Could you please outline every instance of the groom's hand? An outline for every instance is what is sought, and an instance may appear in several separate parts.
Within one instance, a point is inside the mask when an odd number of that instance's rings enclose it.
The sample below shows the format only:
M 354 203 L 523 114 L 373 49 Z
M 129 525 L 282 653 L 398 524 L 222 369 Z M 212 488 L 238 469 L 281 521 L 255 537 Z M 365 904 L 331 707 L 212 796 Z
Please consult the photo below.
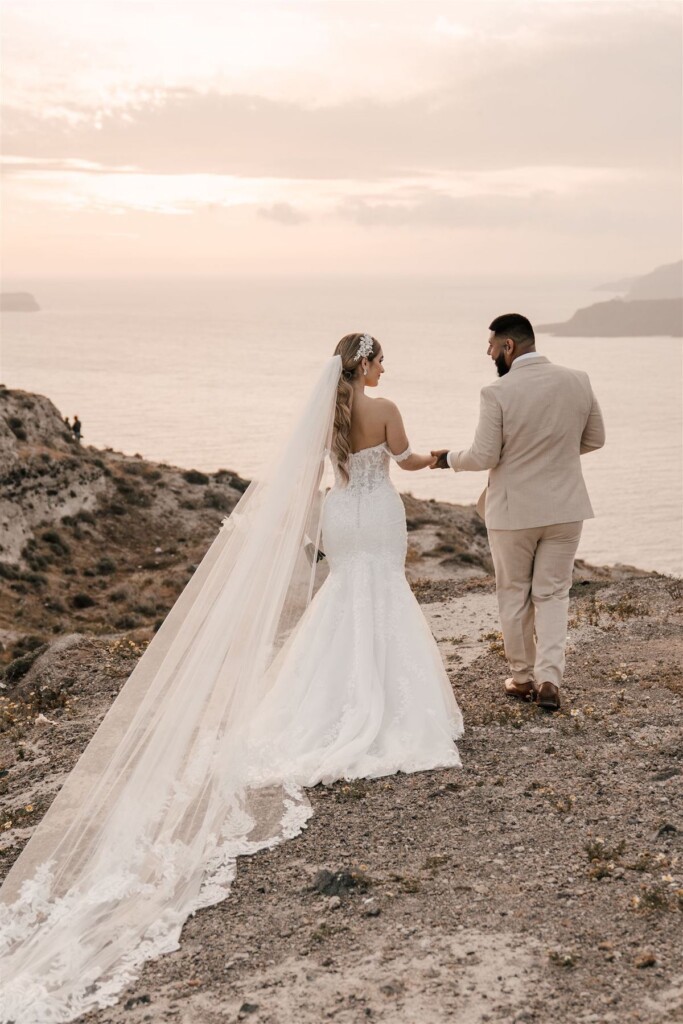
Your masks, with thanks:
M 436 458 L 436 463 L 429 468 L 436 469 L 446 469 L 450 468 L 447 459 L 449 449 L 445 449 L 443 450 L 432 450 L 431 455 Z

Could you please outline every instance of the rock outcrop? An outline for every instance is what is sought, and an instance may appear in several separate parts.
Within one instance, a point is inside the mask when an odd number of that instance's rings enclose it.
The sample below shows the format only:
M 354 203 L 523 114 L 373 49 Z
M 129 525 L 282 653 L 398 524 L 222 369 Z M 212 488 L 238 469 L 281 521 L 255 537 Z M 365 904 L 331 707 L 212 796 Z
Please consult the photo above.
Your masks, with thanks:
M 613 292 L 629 300 L 683 298 L 683 261 L 678 261 L 673 263 L 662 265 L 647 274 L 638 277 L 626 278 L 600 285 L 594 290 Z
M 671 299 L 626 301 L 619 298 L 580 309 L 566 322 L 536 325 L 537 332 L 560 336 L 589 337 L 655 337 L 660 336 L 683 337 L 683 299 Z
M 0 293 L 0 311 L 11 312 L 31 312 L 40 311 L 40 307 L 35 298 L 31 293 L 23 292 L 7 293 Z
M 683 260 L 655 268 L 652 272 L 639 277 L 627 278 L 599 285 L 595 290 L 618 293 L 621 297 L 579 309 L 567 322 L 539 324 L 536 328 L 539 333 L 547 333 L 558 336 L 593 337 L 626 337 L 683 336 Z

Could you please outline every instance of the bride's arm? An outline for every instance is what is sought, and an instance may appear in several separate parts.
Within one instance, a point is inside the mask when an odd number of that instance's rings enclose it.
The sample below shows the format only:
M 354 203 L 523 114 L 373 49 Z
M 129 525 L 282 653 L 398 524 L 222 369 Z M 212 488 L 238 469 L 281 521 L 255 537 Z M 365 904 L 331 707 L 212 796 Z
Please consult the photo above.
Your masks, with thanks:
M 399 409 L 393 402 L 383 398 L 386 409 L 386 442 L 388 447 L 401 469 L 412 471 L 419 470 L 430 467 L 435 464 L 435 458 L 430 455 L 423 455 L 412 453 Z

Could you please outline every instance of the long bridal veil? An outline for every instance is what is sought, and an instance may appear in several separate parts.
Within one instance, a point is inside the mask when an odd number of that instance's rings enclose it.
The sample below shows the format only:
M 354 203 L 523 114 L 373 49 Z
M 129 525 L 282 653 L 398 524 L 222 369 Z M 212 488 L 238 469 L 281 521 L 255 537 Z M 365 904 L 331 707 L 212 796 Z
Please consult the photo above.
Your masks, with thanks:
M 267 691 L 277 665 L 273 663 L 311 599 L 315 583 L 322 499 L 320 486 L 325 450 L 329 448 L 341 361 L 337 355 L 326 363 L 296 425 L 262 480 L 252 483 L 224 524 L 191 579 L 155 635 L 0 889 L 0 1020 L 17 1024 L 46 1024 L 69 1021 L 88 1010 L 111 1005 L 147 959 L 177 948 L 182 924 L 192 912 L 225 898 L 235 874 L 235 857 L 269 847 L 301 830 L 312 810 L 301 790 L 286 783 L 251 789 L 242 776 L 241 746 L 253 711 Z

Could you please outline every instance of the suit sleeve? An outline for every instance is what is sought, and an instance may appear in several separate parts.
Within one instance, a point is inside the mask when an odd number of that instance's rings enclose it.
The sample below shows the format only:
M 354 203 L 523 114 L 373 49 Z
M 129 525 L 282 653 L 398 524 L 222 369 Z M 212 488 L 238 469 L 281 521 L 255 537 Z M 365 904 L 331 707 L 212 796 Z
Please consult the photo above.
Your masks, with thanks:
M 485 388 L 481 390 L 480 403 L 480 416 L 473 443 L 470 448 L 462 451 L 451 451 L 448 455 L 448 462 L 453 471 L 477 471 L 491 469 L 497 465 L 500 460 L 503 444 L 503 433 L 502 410 L 491 388 Z
M 604 422 L 601 410 L 597 400 L 591 389 L 592 403 L 588 418 L 581 437 L 580 448 L 580 454 L 582 454 L 600 449 L 605 443 L 605 431 Z

